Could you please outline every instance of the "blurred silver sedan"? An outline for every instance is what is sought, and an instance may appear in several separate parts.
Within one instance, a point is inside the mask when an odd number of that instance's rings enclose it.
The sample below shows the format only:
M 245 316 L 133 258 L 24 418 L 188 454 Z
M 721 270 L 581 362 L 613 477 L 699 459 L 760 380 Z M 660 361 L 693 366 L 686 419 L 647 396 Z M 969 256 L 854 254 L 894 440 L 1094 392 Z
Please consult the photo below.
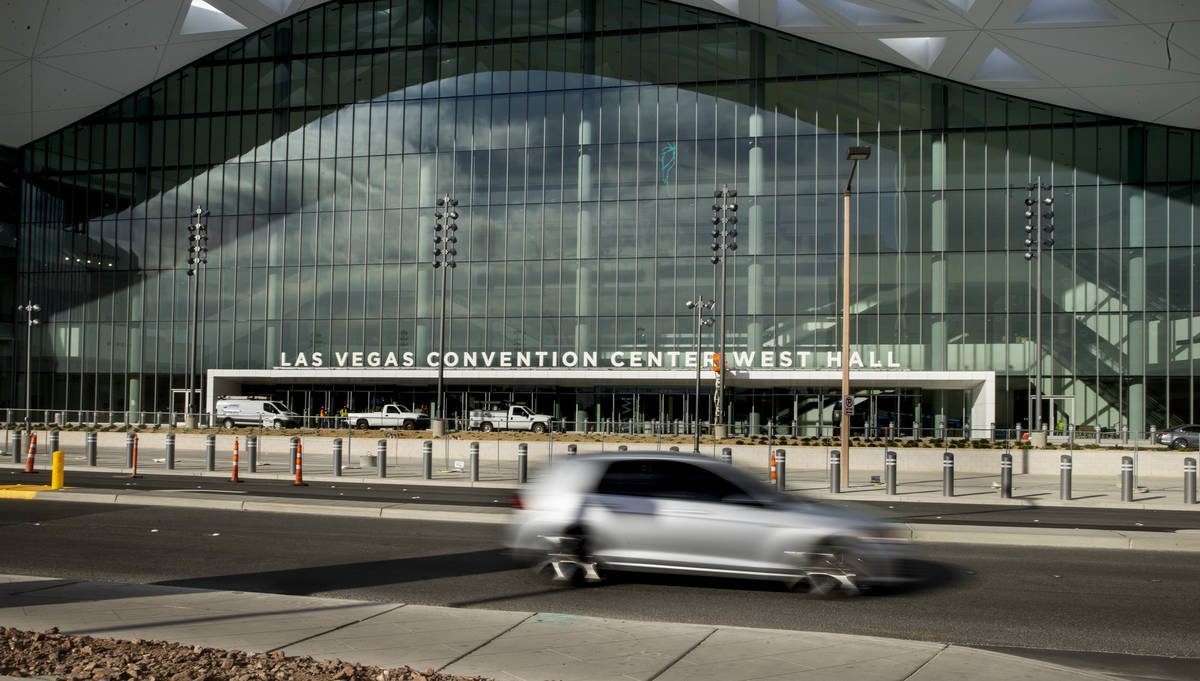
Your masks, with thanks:
M 852 594 L 865 587 L 910 581 L 898 568 L 909 549 L 881 520 L 799 497 L 777 493 L 746 472 L 715 460 L 689 455 L 645 453 L 573 456 L 553 466 L 551 473 L 515 498 L 515 516 L 508 529 L 508 548 L 533 558 L 539 570 L 557 579 L 576 582 L 600 580 L 606 571 L 636 571 L 773 580 L 792 586 L 807 585 L 817 592 L 839 589 Z

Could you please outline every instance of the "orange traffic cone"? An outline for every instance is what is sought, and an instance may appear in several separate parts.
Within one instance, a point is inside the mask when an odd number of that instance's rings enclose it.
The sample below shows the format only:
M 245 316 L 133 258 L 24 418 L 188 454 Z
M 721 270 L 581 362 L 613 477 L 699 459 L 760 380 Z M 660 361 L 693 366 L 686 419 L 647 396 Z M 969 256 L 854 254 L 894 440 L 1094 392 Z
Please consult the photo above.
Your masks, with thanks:
M 232 473 L 229 482 L 238 483 L 242 482 L 239 478 L 239 440 L 235 436 L 232 464 Z
M 37 433 L 32 433 L 28 450 L 25 468 L 24 469 L 24 473 L 35 473 L 34 467 L 37 445 Z
M 298 440 L 297 441 L 295 469 L 295 475 L 294 486 L 308 486 L 303 482 L 302 471 L 302 441 Z

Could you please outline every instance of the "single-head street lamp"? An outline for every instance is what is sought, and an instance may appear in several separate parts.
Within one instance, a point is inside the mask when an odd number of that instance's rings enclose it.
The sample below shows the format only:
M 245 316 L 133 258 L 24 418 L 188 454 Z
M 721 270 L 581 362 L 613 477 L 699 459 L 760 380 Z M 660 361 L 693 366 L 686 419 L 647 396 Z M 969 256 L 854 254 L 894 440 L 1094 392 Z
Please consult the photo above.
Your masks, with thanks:
M 696 351 L 697 357 L 696 370 L 695 405 L 695 416 L 694 453 L 699 454 L 700 450 L 700 437 L 701 423 L 700 419 L 701 371 L 703 365 L 702 356 L 702 331 L 705 326 L 710 326 L 714 323 L 712 317 L 704 317 L 705 311 L 710 311 L 717 305 L 715 300 L 705 300 L 702 296 L 695 300 L 687 300 L 686 307 L 690 310 L 695 310 L 697 325 Z
M 30 301 L 25 304 L 18 306 L 18 310 L 25 313 L 27 327 L 25 381 L 25 428 L 27 435 L 31 429 L 31 413 L 30 392 L 32 376 L 31 371 L 31 359 L 32 347 L 31 342 L 32 328 L 41 322 L 32 315 L 42 309 L 38 305 Z
M 843 216 L 843 270 L 841 366 L 842 371 L 841 390 L 842 400 L 840 437 L 841 461 L 841 489 L 849 488 L 850 459 L 849 454 L 849 438 L 850 416 L 853 410 L 853 398 L 850 392 L 849 367 L 850 361 L 850 243 L 850 206 L 853 179 L 858 162 L 869 159 L 871 151 L 870 146 L 853 146 L 848 149 L 847 158 L 852 164 L 844 189 Z

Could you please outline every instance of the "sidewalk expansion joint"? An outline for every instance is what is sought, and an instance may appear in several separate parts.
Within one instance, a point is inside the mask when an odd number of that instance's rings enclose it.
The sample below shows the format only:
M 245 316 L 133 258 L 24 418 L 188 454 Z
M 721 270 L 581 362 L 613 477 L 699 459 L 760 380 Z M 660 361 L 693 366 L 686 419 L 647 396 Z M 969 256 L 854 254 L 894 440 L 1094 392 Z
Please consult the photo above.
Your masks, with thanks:
M 941 648 L 937 652 L 906 676 L 902 681 L 906 681 L 913 678 L 923 669 L 934 661 L 939 656 L 950 647 L 950 644 L 943 644 Z
M 656 672 L 647 678 L 646 681 L 653 681 L 663 674 L 700 646 L 720 629 L 713 629 L 702 638 L 677 656 Z
M 289 643 L 272 648 L 266 652 L 284 651 L 289 647 L 312 640 L 331 633 L 375 618 L 387 614 L 404 607 L 404 604 L 398 604 L 391 608 L 353 621 L 347 622 L 320 632 L 298 639 Z
M 540 613 L 532 613 L 471 649 L 455 657 L 437 669 L 440 672 L 448 668 L 452 665 L 481 649 L 503 636 L 512 631 L 519 626 L 527 622 Z

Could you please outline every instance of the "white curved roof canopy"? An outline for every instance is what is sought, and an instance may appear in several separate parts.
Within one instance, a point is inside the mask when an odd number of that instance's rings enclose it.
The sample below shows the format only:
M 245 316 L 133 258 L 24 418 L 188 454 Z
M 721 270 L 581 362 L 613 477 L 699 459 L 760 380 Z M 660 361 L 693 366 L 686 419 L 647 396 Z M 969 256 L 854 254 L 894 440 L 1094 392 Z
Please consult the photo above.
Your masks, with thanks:
M 1180 0 L 680 0 L 691 5 L 734 16 L 849 51 L 992 90 L 1098 113 L 1194 129 L 1200 128 L 1200 2 Z M 218 48 L 287 16 L 327 1 L 318 0 L 4 0 L 0 9 L 0 145 L 19 146 L 67 125 Z

